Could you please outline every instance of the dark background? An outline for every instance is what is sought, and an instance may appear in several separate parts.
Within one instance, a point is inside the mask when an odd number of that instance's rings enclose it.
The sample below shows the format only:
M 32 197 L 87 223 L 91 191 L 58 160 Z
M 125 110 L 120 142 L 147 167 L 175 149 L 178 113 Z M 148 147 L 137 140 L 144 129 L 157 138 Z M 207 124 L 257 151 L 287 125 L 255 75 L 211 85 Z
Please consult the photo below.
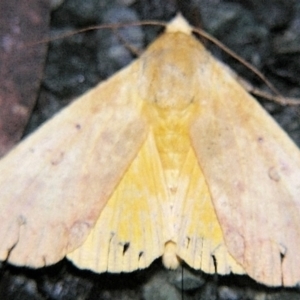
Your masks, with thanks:
M 44 12 L 46 18 L 51 17 L 51 36 L 64 33 L 95 24 L 129 22 L 144 20 L 158 20 L 169 21 L 179 9 L 190 22 L 205 29 L 263 72 L 284 96 L 300 97 L 300 1 L 286 0 L 261 1 L 257 0 L 226 1 L 216 0 L 183 1 L 167 0 L 163 1 L 155 0 L 65 0 L 56 10 Z M 143 299 L 147 300 L 178 299 L 300 299 L 300 293 L 297 289 L 267 288 L 256 283 L 246 276 L 210 276 L 190 269 L 185 265 L 176 271 L 164 270 L 159 259 L 147 269 L 127 274 L 95 274 L 91 272 L 79 270 L 70 263 L 65 260 L 53 266 L 37 270 L 15 267 L 3 264 L 0 270 L 0 299 L 36 299 L 40 300 L 51 299 Z M 65 105 L 100 81 L 107 78 L 132 60 L 134 56 L 111 30 L 98 30 L 54 41 L 49 45 L 49 49 L 40 87 L 37 92 L 39 96 L 26 129 L 26 135 Z M 263 99 L 262 104 L 276 119 L 296 143 L 300 146 L 300 108 L 288 106 L 284 107 Z M 123 38 L 128 43 L 142 50 L 153 40 L 162 29 L 155 27 L 135 27 L 119 30 Z M 213 53 L 222 60 L 229 64 L 243 77 L 259 88 L 265 88 L 264 84 L 251 73 L 217 48 L 207 45 Z

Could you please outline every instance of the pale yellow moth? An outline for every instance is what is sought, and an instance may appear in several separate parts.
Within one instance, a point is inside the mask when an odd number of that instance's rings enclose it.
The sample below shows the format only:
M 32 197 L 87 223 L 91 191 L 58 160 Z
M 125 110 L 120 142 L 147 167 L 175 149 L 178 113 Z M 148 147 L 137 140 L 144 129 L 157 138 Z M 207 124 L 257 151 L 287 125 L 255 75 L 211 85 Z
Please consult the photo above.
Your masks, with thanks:
M 149 266 L 153 260 L 161 256 L 166 267 L 177 268 L 180 258 L 193 268 L 209 273 L 230 274 L 228 273 L 247 274 L 257 281 L 270 286 L 294 286 L 300 283 L 300 151 L 276 123 L 236 81 L 229 70 L 206 51 L 202 44 L 191 35 L 192 29 L 180 16 L 167 25 L 166 32 L 151 45 L 142 56 L 117 74 L 80 97 L 21 143 L 0 161 L 0 259 L 16 265 L 23 265 L 37 268 L 56 263 L 66 256 L 77 266 L 99 272 L 128 272 Z

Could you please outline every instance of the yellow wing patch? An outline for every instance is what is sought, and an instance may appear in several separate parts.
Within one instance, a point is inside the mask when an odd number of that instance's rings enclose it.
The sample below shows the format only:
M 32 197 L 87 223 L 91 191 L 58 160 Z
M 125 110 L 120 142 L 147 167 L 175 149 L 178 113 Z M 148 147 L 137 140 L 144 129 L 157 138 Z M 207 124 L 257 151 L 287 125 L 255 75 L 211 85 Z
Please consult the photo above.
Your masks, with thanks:
M 80 267 L 87 268 L 100 272 L 108 271 L 111 272 L 127 272 L 147 267 L 157 258 L 163 254 L 165 242 L 170 234 L 168 228 L 171 223 L 168 219 L 170 212 L 166 202 L 168 198 L 164 183 L 164 179 L 159 157 L 152 133 L 151 132 L 130 166 L 102 212 L 95 226 L 89 236 L 83 245 L 67 256 L 71 260 Z
M 177 255 L 193 268 L 202 270 L 207 273 L 212 273 L 227 274 L 231 272 L 240 274 L 244 273 L 243 269 L 232 257 L 229 253 L 225 244 L 222 231 L 214 209 L 209 189 L 204 176 L 200 168 L 194 152 L 192 148 L 189 149 L 179 180 L 178 191 L 176 197 L 176 204 L 174 213 L 177 217 L 175 224 L 177 224 Z

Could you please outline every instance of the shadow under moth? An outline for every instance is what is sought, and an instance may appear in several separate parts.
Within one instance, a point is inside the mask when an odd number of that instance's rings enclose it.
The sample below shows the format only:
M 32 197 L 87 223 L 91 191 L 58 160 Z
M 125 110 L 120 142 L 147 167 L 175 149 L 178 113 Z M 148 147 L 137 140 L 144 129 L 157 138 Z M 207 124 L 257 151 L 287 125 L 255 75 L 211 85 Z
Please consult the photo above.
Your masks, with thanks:
M 287 135 L 234 78 L 228 68 L 211 56 L 200 42 L 192 36 L 192 29 L 182 17 L 176 17 L 167 27 L 165 33 L 152 43 L 142 56 L 112 77 L 84 94 L 18 145 L 0 161 L 0 259 L 13 264 L 37 268 L 56 263 L 65 256 L 80 268 L 101 272 L 129 272 L 149 266 L 157 258 L 162 256 L 164 265 L 169 268 L 176 268 L 182 260 L 193 268 L 209 273 L 230 274 L 247 274 L 258 282 L 271 286 L 294 286 L 300 283 L 300 152 Z

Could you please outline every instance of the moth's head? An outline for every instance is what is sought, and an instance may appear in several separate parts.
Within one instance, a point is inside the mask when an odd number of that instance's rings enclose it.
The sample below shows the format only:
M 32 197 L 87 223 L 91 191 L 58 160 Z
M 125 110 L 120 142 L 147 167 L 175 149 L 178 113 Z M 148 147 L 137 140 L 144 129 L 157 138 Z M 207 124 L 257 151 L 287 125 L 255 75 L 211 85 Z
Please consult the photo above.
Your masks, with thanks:
M 199 84 L 199 78 L 201 70 L 201 66 L 206 63 L 207 53 L 203 46 L 195 39 L 191 38 L 188 34 L 180 32 L 167 32 L 154 42 L 142 56 L 140 62 L 138 73 L 138 82 L 139 94 L 144 101 L 150 102 L 164 109 L 183 110 L 192 103 L 196 96 L 197 84 Z

